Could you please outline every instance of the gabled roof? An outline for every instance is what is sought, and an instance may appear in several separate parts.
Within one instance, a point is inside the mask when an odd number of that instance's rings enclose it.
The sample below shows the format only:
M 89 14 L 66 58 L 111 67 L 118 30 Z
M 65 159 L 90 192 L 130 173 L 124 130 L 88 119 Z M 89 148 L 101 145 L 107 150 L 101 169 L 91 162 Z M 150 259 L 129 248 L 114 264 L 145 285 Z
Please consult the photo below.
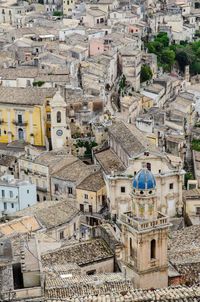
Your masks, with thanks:
M 43 254 L 42 257 L 42 264 L 45 266 L 52 265 L 52 263 L 55 265 L 60 264 L 75 263 L 81 266 L 87 265 L 98 261 L 103 261 L 109 258 L 113 258 L 113 253 L 103 239 L 90 239 L 92 240 L 82 241 L 84 242 L 75 243 L 72 245 L 68 245 L 48 253 Z
M 0 85 L 0 103 L 3 104 L 27 105 L 43 105 L 45 101 L 45 98 L 52 98 L 55 93 L 55 88 L 44 88 L 28 87 L 24 88 L 8 87 L 1 87 Z
M 138 130 L 134 125 L 123 123 L 125 122 L 119 121 L 115 121 L 117 122 L 113 122 L 112 126 L 109 127 L 108 130 L 110 136 L 113 136 L 118 143 L 127 154 L 130 157 L 132 157 L 143 152 L 148 150 L 151 151 L 151 150 L 159 152 L 158 148 L 154 145 L 150 143 L 143 133 Z
M 104 179 L 101 170 L 90 175 L 83 180 L 77 187 L 77 189 L 91 191 L 96 192 L 104 187 L 105 185 Z
M 75 202 L 72 200 L 67 200 L 65 201 L 48 201 L 42 202 L 27 208 L 21 211 L 17 212 L 16 213 L 17 216 L 32 215 L 32 219 L 37 219 L 43 227 L 47 228 L 47 229 L 51 228 L 67 223 L 79 213 L 79 210 L 74 206 Z

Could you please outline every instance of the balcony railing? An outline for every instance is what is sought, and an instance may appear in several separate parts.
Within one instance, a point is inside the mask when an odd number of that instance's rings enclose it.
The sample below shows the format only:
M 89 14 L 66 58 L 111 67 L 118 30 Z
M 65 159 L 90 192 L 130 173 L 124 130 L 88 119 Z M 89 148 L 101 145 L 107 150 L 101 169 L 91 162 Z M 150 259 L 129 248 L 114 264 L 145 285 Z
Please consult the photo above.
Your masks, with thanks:
M 17 126 L 27 126 L 28 122 L 25 121 L 13 120 L 12 123 Z
M 145 230 L 147 229 L 154 228 L 158 227 L 162 225 L 167 225 L 169 224 L 168 219 L 167 217 L 160 213 L 158 213 L 158 219 L 152 220 L 150 221 L 138 220 L 134 217 L 133 217 L 131 212 L 127 212 L 127 213 L 122 214 L 120 218 L 121 222 L 125 223 L 129 225 L 139 231 Z

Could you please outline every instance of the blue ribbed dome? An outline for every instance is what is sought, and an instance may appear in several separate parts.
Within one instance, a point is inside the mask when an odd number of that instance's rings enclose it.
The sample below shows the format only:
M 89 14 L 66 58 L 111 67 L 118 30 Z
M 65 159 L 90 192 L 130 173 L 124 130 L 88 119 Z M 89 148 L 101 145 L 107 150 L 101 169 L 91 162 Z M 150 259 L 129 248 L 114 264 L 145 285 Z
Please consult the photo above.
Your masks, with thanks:
M 134 189 L 145 190 L 155 189 L 156 185 L 155 177 L 154 176 L 151 171 L 150 171 L 147 169 L 141 169 L 136 175 L 133 181 L 133 187 Z

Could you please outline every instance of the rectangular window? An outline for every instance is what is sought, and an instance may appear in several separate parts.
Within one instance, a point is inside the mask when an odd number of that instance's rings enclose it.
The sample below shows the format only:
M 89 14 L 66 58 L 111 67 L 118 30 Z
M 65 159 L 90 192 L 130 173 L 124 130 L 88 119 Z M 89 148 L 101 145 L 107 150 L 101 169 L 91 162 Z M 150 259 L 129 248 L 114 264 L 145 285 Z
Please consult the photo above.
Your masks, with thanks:
M 92 205 L 89 205 L 89 212 L 92 213 Z
M 173 189 L 173 183 L 170 183 L 169 185 L 169 189 Z
M 125 193 L 125 187 L 121 187 L 121 193 Z
M 68 187 L 68 194 L 73 194 L 73 191 L 71 187 Z
M 82 204 L 80 204 L 80 211 L 84 212 L 84 205 Z
M 92 275 L 96 274 L 96 270 L 89 270 L 91 271 L 87 271 L 86 274 L 88 275 Z
M 9 191 L 9 194 L 10 198 L 13 198 L 13 192 L 11 191 Z
M 4 210 L 7 210 L 7 204 L 8 203 L 4 202 Z
M 49 113 L 47 113 L 47 121 L 51 121 L 51 114 Z
M 18 123 L 21 124 L 22 122 L 22 115 L 20 114 L 18 114 Z
M 4 199 L 5 195 L 5 190 L 2 190 L 2 196 Z
M 64 231 L 61 231 L 60 234 L 60 239 L 64 239 Z
M 55 183 L 54 188 L 55 192 L 57 192 L 59 188 L 57 183 L 56 185 Z
M 29 194 L 29 190 L 27 190 L 27 194 Z
M 84 199 L 88 199 L 88 194 L 84 194 Z
M 200 217 L 200 207 L 196 207 L 196 215 L 199 215 Z
M 147 165 L 146 166 L 149 171 L 151 171 L 151 163 L 147 163 Z
M 14 208 L 14 203 L 11 203 L 11 207 Z

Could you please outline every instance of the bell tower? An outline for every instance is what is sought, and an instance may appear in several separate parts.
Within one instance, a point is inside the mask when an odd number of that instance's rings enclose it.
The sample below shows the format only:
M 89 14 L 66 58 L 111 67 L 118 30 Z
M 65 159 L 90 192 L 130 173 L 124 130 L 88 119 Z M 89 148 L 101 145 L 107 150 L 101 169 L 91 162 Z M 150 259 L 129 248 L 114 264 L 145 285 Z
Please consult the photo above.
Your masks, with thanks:
M 168 287 L 168 271 L 167 248 L 167 243 L 169 223 L 167 217 L 157 211 L 156 181 L 151 171 L 145 168 L 140 170 L 135 177 L 133 181 L 132 200 L 132 208 L 131 212 L 128 212 L 121 215 L 120 220 L 122 227 L 122 240 L 124 245 L 123 256 L 123 265 L 125 266 L 127 275 L 132 278 L 136 287 L 141 288 L 153 288 Z
M 52 149 L 62 148 L 62 147 L 66 146 L 67 141 L 71 138 L 71 133 L 69 125 L 67 124 L 66 111 L 66 103 L 61 95 L 59 91 L 58 90 L 50 102 L 51 110 L 51 133 Z

